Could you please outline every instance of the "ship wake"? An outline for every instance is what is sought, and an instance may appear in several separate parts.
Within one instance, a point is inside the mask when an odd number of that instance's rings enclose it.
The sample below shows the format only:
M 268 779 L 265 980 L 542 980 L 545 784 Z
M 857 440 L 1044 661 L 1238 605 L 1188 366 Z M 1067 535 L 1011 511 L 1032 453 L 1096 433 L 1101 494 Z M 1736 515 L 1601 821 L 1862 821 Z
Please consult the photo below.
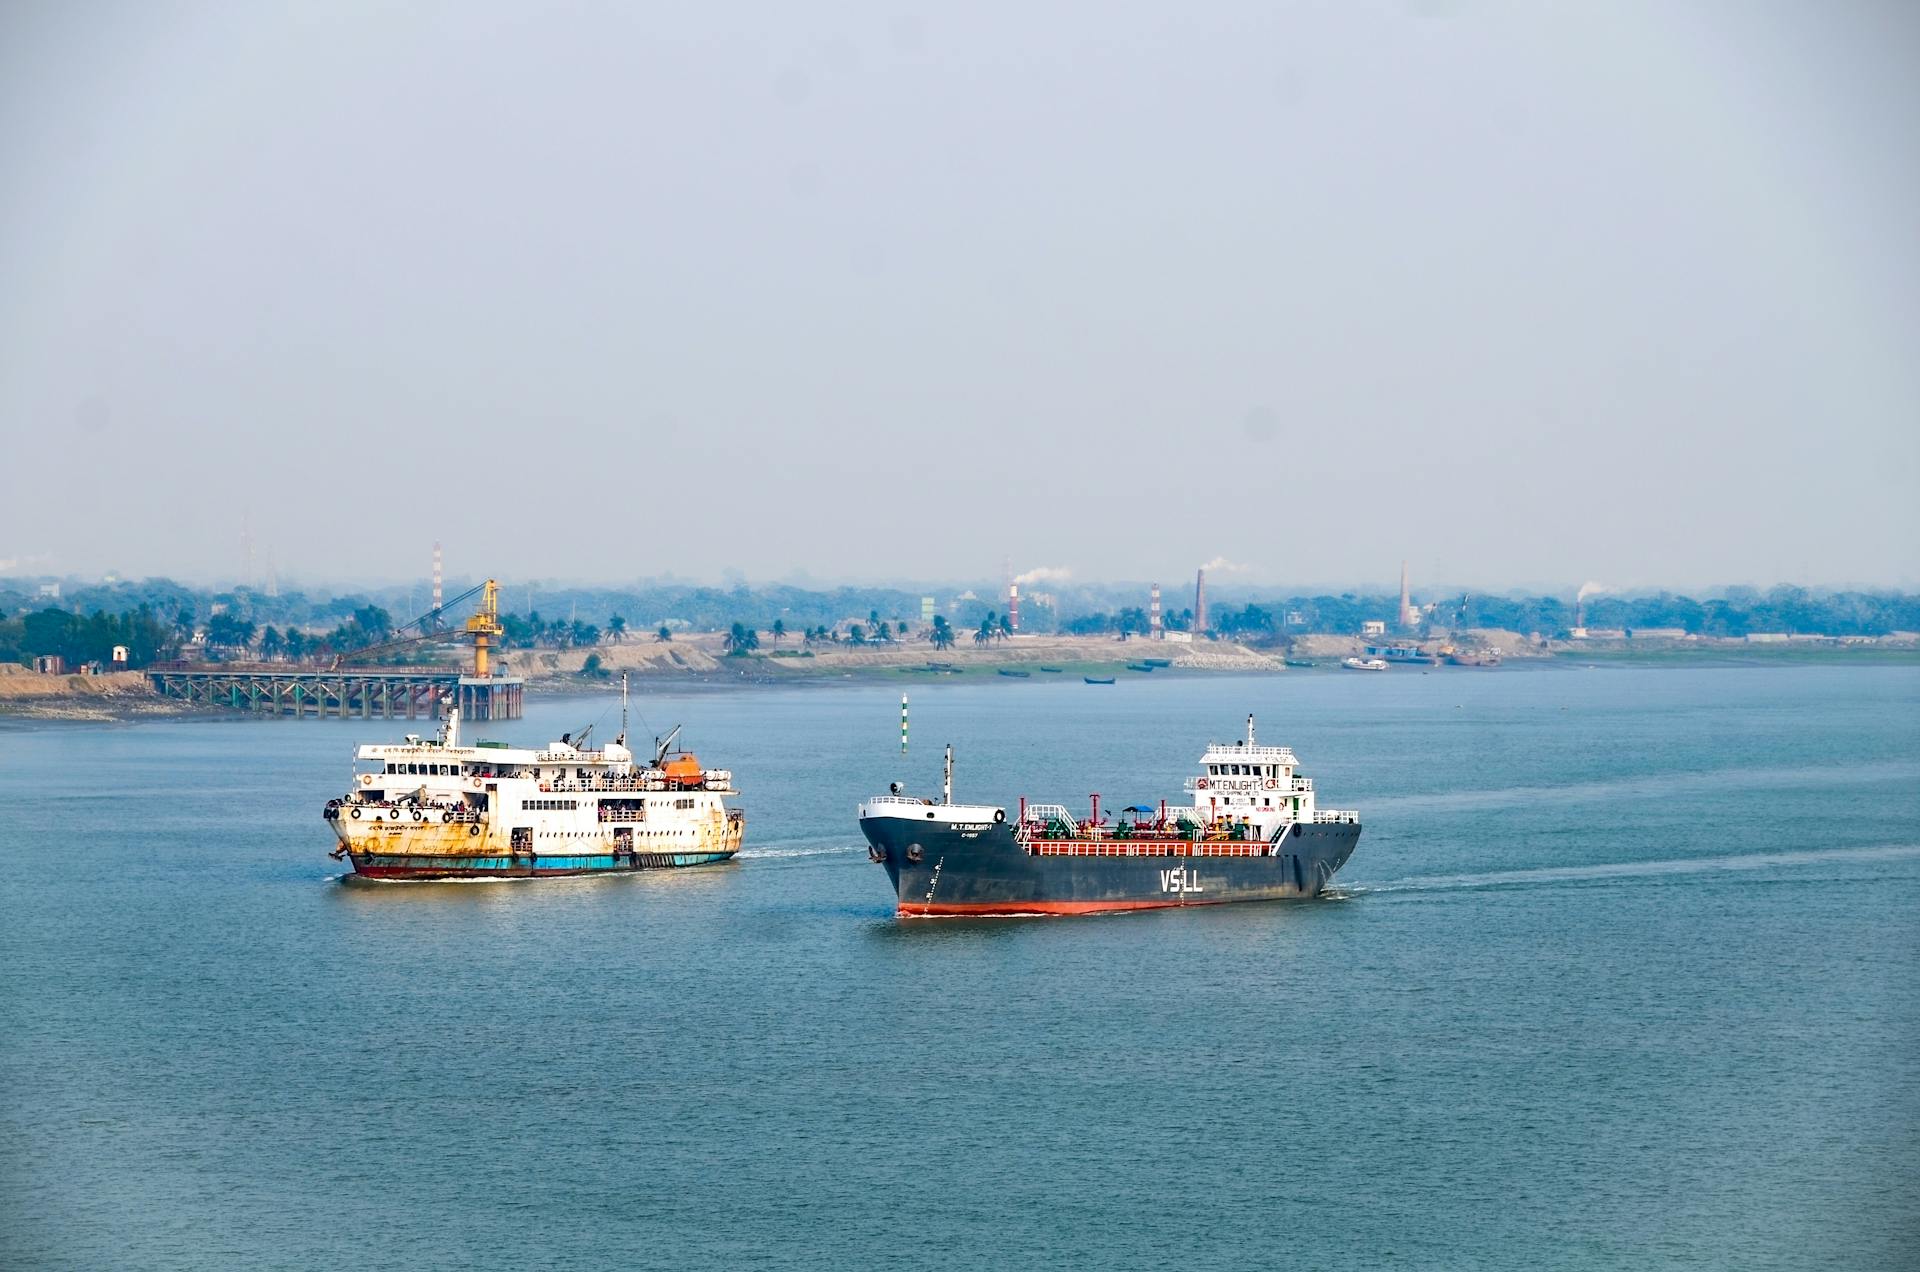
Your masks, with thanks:
M 1730 855 L 1500 871 L 1468 875 L 1422 876 L 1376 883 L 1350 883 L 1335 888 L 1330 895 L 1354 898 L 1374 895 L 1541 886 L 1650 877 L 1744 872 L 1906 859 L 1920 856 L 1920 844 L 1896 844 L 1864 847 Z

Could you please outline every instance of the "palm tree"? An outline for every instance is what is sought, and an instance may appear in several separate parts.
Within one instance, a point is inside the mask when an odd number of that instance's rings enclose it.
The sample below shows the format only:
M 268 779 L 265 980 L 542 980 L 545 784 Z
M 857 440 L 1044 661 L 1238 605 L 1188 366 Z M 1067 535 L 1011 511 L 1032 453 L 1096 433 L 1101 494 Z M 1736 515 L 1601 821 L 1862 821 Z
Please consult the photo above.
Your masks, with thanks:
M 943 651 L 950 648 L 954 642 L 954 632 L 944 616 L 935 615 L 930 633 L 930 638 L 936 650 Z
M 772 625 L 770 631 L 776 648 L 786 634 L 786 627 L 783 620 L 776 618 Z
M 262 658 L 271 661 L 278 657 L 284 650 L 284 640 L 280 632 L 273 626 L 268 626 L 261 635 L 259 645 Z
M 996 639 L 1006 639 L 1010 637 L 1013 631 L 1011 623 L 1010 615 L 1002 615 L 996 633 Z
M 864 645 L 867 639 L 864 627 L 857 623 L 850 626 L 849 643 L 856 645 Z
M 618 643 L 623 641 L 626 628 L 626 621 L 623 616 L 616 614 L 608 619 L 608 633 L 613 642 Z
M 973 641 L 976 646 L 987 644 L 992 638 L 992 631 L 989 621 L 983 620 L 982 625 L 973 633 Z
M 671 628 L 664 623 L 657 629 L 656 638 L 657 643 L 666 643 L 671 642 L 672 638 Z
M 729 656 L 744 656 L 758 647 L 758 636 L 755 630 L 737 621 L 732 624 L 726 640 Z
M 894 638 L 889 623 L 882 620 L 878 625 L 876 639 L 883 643 L 891 643 Z

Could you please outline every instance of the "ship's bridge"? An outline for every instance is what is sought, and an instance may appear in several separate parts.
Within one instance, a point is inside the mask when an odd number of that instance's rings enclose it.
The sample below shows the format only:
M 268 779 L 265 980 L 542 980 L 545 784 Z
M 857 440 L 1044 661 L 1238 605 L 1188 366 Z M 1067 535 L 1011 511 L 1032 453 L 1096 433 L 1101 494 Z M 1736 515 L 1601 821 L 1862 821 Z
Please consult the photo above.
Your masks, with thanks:
M 1289 747 L 1258 745 L 1252 715 L 1248 716 L 1246 739 L 1226 743 L 1210 742 L 1201 758 L 1201 775 L 1184 780 L 1184 790 L 1194 796 L 1194 806 L 1216 815 L 1291 818 L 1311 821 L 1314 816 L 1313 781 L 1296 775 L 1297 758 Z

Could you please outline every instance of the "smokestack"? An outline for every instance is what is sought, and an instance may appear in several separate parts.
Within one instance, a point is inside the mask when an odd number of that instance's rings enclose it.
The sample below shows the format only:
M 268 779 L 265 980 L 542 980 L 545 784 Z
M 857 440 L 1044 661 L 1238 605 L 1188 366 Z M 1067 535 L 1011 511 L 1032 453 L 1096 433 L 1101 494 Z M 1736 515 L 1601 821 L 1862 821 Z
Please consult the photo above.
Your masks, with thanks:
M 1010 583 L 1008 599 L 1008 623 L 1011 630 L 1017 632 L 1019 628 L 1019 596 L 1017 583 Z
M 1203 567 L 1197 571 L 1193 626 L 1193 632 L 1197 635 L 1204 633 L 1207 629 L 1207 609 L 1205 579 L 1205 568 Z
M 432 573 L 431 609 L 436 612 L 442 608 L 443 598 L 442 546 L 436 540 L 433 546 Z
M 1163 634 L 1160 585 L 1156 582 L 1151 585 L 1149 619 L 1149 631 L 1150 639 L 1159 640 L 1163 638 Z
M 1412 611 L 1410 603 L 1408 565 L 1403 558 L 1400 594 L 1399 625 L 1404 630 L 1412 627 Z

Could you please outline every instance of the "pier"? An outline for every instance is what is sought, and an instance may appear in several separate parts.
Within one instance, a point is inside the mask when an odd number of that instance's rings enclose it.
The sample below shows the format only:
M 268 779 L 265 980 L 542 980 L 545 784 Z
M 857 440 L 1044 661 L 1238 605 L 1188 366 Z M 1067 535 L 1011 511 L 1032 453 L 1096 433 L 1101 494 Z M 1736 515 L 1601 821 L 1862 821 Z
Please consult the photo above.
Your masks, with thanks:
M 449 698 L 467 721 L 519 720 L 523 712 L 524 681 L 520 677 L 476 676 L 451 667 L 360 667 L 325 670 L 269 664 L 170 663 L 153 665 L 145 674 L 158 695 L 210 708 L 298 718 L 435 719 L 441 714 L 439 704 Z

